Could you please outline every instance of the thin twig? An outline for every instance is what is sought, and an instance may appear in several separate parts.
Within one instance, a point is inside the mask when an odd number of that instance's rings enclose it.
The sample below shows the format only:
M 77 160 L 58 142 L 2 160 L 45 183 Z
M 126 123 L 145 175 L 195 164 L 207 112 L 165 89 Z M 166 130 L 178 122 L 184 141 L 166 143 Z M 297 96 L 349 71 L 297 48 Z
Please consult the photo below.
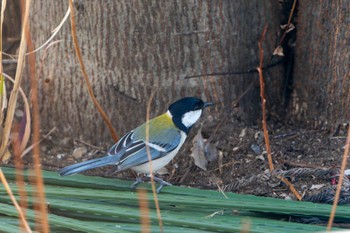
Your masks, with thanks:
M 283 177 L 279 177 L 288 187 L 293 194 L 294 194 L 296 198 L 300 201 L 302 200 L 302 197 L 295 188 L 287 179 Z
M 189 76 L 185 76 L 184 79 L 188 79 L 202 77 L 222 76 L 233 75 L 239 75 L 253 73 L 257 72 L 257 69 L 255 68 L 251 69 L 249 69 L 244 71 L 228 72 L 224 72 L 208 73 L 196 75 Z M 277 46 L 276 47 L 280 46 L 283 42 L 285 38 L 285 37 L 288 32 L 291 22 L 296 6 L 297 0 L 294 0 L 291 11 L 290 12 L 288 20 L 287 25 L 285 28 L 280 40 Z M 266 66 L 261 69 L 265 70 L 271 68 L 280 64 L 285 60 L 283 59 L 271 64 L 273 55 L 270 60 Z
M 233 108 L 237 107 L 242 98 L 248 93 L 255 84 L 258 81 L 255 79 L 251 81 L 251 82 L 246 88 L 240 95 L 236 100 L 232 101 L 231 106 Z
M 150 174 L 152 190 L 155 203 L 160 230 L 162 233 L 164 232 L 162 219 L 160 210 L 159 206 L 159 202 L 157 197 L 156 188 L 154 180 L 154 178 L 152 166 L 152 158 L 150 153 L 150 149 L 148 145 L 149 139 L 149 125 L 148 123 L 150 119 L 150 114 L 151 104 L 155 94 L 155 90 L 152 90 L 148 103 L 147 102 L 146 119 L 145 135 L 146 141 L 146 150 L 148 158 L 149 164 Z
M 228 162 L 224 164 L 219 167 L 212 170 L 209 170 L 209 172 L 216 172 L 216 171 L 228 166 L 234 165 L 239 163 L 241 162 L 235 161 L 230 161 L 232 162 Z
M 220 193 L 227 199 L 228 199 L 227 195 L 225 194 L 223 188 L 222 190 L 222 186 L 221 188 L 218 182 L 217 182 L 215 183 Z
M 87 146 L 93 148 L 91 149 L 95 149 L 101 152 L 105 153 L 106 151 L 99 147 L 93 145 L 80 139 L 77 139 L 73 140 L 79 143 L 81 143 Z
M 347 159 L 349 154 L 350 142 L 350 128 L 349 126 L 348 133 L 346 143 L 341 165 L 340 174 L 338 182 L 334 200 L 331 213 L 330 216 L 327 227 L 327 232 L 330 232 L 331 230 L 335 215 L 337 206 L 338 204 L 340 194 L 343 183 L 345 169 L 347 164 Z
M 294 167 L 308 168 L 319 169 L 326 168 L 324 167 L 320 167 L 319 165 L 313 164 L 301 163 L 290 161 L 291 160 L 278 159 L 279 163 Z
M 110 120 L 106 114 L 97 100 L 93 92 L 92 87 L 89 80 L 87 72 L 84 65 L 80 49 L 78 42 L 78 39 L 76 33 L 75 17 L 73 5 L 73 0 L 69 0 L 69 5 L 71 14 L 71 32 L 75 49 L 83 75 L 85 82 L 87 86 L 90 97 L 94 105 L 95 106 L 102 117 L 107 126 L 114 141 L 118 142 L 118 137 L 116 132 Z
M 34 148 L 34 146 L 35 146 L 41 143 L 43 139 L 45 139 L 46 138 L 58 128 L 54 127 L 47 133 L 47 134 L 43 136 L 43 138 L 38 141 L 39 142 L 34 143 L 25 149 L 22 153 L 20 157 L 22 158 Z
M 220 129 L 222 128 L 229 118 L 226 111 L 224 111 L 222 115 L 224 117 L 222 118 L 218 118 L 220 119 L 224 119 L 220 121 L 215 128 L 209 137 L 206 142 L 208 145 L 214 138 L 214 137 L 219 130 Z
M 47 44 L 49 48 L 50 44 L 50 43 L 54 38 L 63 26 L 64 24 L 67 20 L 69 16 L 70 12 L 70 8 L 69 7 L 64 17 L 61 21 L 59 25 L 53 30 L 52 29 L 52 33 L 51 37 L 40 46 L 34 50 L 33 50 L 29 52 L 25 54 L 27 55 L 31 55 L 29 54 L 35 53 L 43 48 L 44 48 Z
M 0 167 L 0 177 L 1 181 L 3 184 L 9 196 L 15 207 L 16 208 L 18 213 L 19 213 L 19 217 L 26 231 L 26 232 L 30 233 L 32 232 L 27 221 L 26 220 L 23 212 L 21 208 L 18 204 L 10 188 L 5 176 L 4 175 L 2 170 Z
M 189 76 L 185 76 L 184 79 L 189 79 L 203 77 L 221 76 L 235 75 L 239 75 L 246 74 L 255 73 L 257 72 L 256 68 L 252 68 L 244 71 L 228 72 L 224 72 L 208 73 L 196 75 Z M 262 68 L 264 69 L 264 70 L 275 67 L 275 66 L 280 65 L 283 61 L 283 59 L 280 60 L 268 65 Z
M 276 47 L 275 50 L 282 45 L 283 42 L 288 32 L 291 22 L 292 18 L 294 14 L 295 9 L 297 1 L 298 0 L 294 0 L 291 11 L 290 12 L 288 20 L 287 25 L 285 28 L 280 40 L 279 41 L 279 42 Z M 269 62 L 268 60 L 267 66 L 272 65 L 272 61 L 274 57 L 276 57 L 273 53 L 270 57 Z
M 193 165 L 191 164 L 187 169 L 186 167 L 186 171 L 183 173 L 179 182 L 180 184 L 184 184 L 183 183 L 189 174 L 191 169 Z
M 65 22 L 66 22 L 68 18 L 70 13 L 70 10 L 69 7 L 65 15 L 57 27 L 52 30 L 52 34 L 49 39 L 48 39 L 41 45 L 37 48 L 32 51 L 30 51 L 25 54 L 26 56 L 37 52 L 45 47 L 47 47 L 44 49 L 46 49 L 50 46 L 51 42 L 58 33 L 63 26 Z M 7 53 L 2 51 L 1 55 L 2 54 L 8 56 L 12 58 L 18 57 L 19 55 Z M 11 61 L 6 61 L 11 64 L 12 63 L 17 61 L 13 61 L 9 60 Z M 57 42 L 61 42 L 64 40 L 60 40 Z
M 290 12 L 288 20 L 287 25 L 284 30 L 284 32 L 281 38 L 277 47 L 281 45 L 282 44 L 284 40 L 286 35 L 288 32 L 291 22 L 295 9 L 297 1 L 298 0 L 294 0 L 291 11 Z

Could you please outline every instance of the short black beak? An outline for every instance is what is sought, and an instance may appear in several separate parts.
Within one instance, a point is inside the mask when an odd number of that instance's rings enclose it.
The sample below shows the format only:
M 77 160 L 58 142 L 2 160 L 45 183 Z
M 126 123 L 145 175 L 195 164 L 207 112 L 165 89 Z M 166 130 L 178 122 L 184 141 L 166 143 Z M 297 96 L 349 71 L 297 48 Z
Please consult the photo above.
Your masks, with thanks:
M 209 102 L 204 102 L 203 109 L 207 107 L 215 105 L 215 103 Z

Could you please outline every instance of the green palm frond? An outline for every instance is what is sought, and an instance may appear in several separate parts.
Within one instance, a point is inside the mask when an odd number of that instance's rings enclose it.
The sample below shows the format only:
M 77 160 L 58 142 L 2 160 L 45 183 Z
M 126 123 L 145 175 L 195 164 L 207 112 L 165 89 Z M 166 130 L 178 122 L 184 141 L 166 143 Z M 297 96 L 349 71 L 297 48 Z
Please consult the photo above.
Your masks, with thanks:
M 227 199 L 220 193 L 215 191 L 171 186 L 164 189 L 158 196 L 165 232 L 240 232 L 244 223 L 248 223 L 250 232 L 310 232 L 323 231 L 326 227 L 314 225 L 289 222 L 289 218 L 308 218 L 315 217 L 327 221 L 331 210 L 331 205 L 326 205 L 277 199 L 264 197 L 226 193 Z M 159 232 L 158 220 L 149 183 L 140 186 L 148 191 L 147 200 L 139 200 L 137 193 L 130 190 L 131 182 L 108 178 L 92 177 L 81 175 L 77 175 L 70 177 L 59 177 L 56 172 L 43 171 L 47 204 L 49 211 L 49 221 L 53 233 L 57 228 L 63 231 L 92 232 L 141 232 L 139 203 L 143 201 L 148 203 L 151 232 Z M 2 185 L 0 191 L 0 232 L 18 232 L 17 213 Z M 28 196 L 27 220 L 32 224 L 35 218 L 35 211 L 30 209 L 35 201 L 36 192 L 31 185 L 26 185 Z M 350 209 L 346 206 L 338 206 L 335 221 L 340 222 L 350 222 Z M 15 170 L 11 168 L 2 168 L 9 181 L 15 181 Z M 18 192 L 17 187 L 13 182 L 11 188 L 18 198 Z M 26 170 L 24 178 L 29 179 L 31 172 Z

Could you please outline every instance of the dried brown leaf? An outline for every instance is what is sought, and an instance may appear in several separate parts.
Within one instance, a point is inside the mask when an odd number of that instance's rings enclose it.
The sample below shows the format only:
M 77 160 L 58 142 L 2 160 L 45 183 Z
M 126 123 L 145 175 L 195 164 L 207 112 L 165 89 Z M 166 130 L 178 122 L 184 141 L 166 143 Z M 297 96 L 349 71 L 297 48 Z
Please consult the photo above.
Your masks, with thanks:
M 0 122 L 1 126 L 4 120 L 4 114 L 5 110 L 7 107 L 7 99 L 6 90 L 5 81 L 2 74 L 1 76 L 0 74 Z
M 275 50 L 274 49 L 273 55 L 282 56 L 283 58 L 284 54 L 283 51 L 283 47 L 279 45 Z
M 162 168 L 157 171 L 157 174 L 162 175 L 169 175 L 170 174 L 167 168 L 165 167 Z
M 204 145 L 205 147 L 204 139 L 202 135 L 201 131 L 200 129 L 195 137 L 194 136 L 193 142 L 193 146 L 191 155 L 194 159 L 194 161 L 195 165 L 202 169 L 206 171 L 208 162 L 205 156 L 204 151 Z
M 218 156 L 218 152 L 216 147 L 213 143 L 207 142 L 205 142 L 204 151 L 206 159 L 210 162 L 217 160 Z
M 280 26 L 282 30 L 286 30 L 286 33 L 288 33 L 293 30 L 295 29 L 295 28 L 294 24 L 290 23 L 291 24 L 285 24 Z
M 81 147 L 79 147 L 75 148 L 72 154 L 72 156 L 76 159 L 80 159 L 84 156 L 83 155 L 87 153 L 87 148 L 83 146 Z
M 25 94 L 21 87 L 19 87 L 19 91 L 23 99 L 25 109 L 25 113 L 26 121 L 24 133 L 22 138 L 21 141 L 20 147 L 21 151 L 24 151 L 28 143 L 31 132 L 31 116 L 29 103 L 28 99 Z M 9 153 L 5 153 L 2 158 L 3 162 L 7 161 L 11 156 L 11 154 Z M 4 73 L 3 72 L 3 77 L 7 78 L 9 80 L 13 83 L 16 81 L 8 75 Z M 1 154 L 0 157 L 1 159 Z

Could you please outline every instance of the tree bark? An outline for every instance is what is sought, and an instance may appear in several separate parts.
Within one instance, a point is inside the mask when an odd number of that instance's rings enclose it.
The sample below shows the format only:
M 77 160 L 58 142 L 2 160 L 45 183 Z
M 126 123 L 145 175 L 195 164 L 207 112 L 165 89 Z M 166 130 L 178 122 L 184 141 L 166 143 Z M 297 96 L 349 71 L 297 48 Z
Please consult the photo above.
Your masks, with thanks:
M 14 77 L 14 72 L 16 69 L 16 63 L 11 56 L 7 56 L 6 54 L 16 54 L 20 41 L 21 25 L 21 21 L 20 6 L 19 1 L 7 1 L 6 8 L 4 13 L 3 32 L 2 45 L 3 55 L 3 69 L 5 73 L 13 77 Z
M 195 96 L 221 103 L 211 112 L 213 116 L 218 116 L 224 111 L 231 111 L 231 106 L 222 103 L 232 103 L 247 87 L 252 80 L 258 78 L 256 72 L 240 76 L 208 77 L 193 79 L 183 79 L 187 76 L 208 73 L 244 71 L 258 66 L 258 41 L 265 25 L 269 27 L 265 45 L 266 61 L 270 56 L 275 47 L 276 35 L 279 30 L 279 7 L 277 1 L 231 1 L 227 0 L 217 1 L 156 1 L 132 0 L 130 1 L 75 1 L 75 8 L 77 31 L 85 65 L 96 96 L 111 119 L 120 136 L 124 133 L 145 121 L 146 104 L 152 91 L 157 90 L 152 105 L 151 117 L 166 111 L 168 105 L 180 97 Z M 41 124 L 45 132 L 54 126 L 58 127 L 61 137 L 67 136 L 75 138 L 81 138 L 95 144 L 99 142 L 112 142 L 109 133 L 99 114 L 91 103 L 74 50 L 68 21 L 60 31 L 55 39 L 59 41 L 44 51 L 37 53 L 38 70 L 40 74 Z M 33 1 L 31 23 L 32 38 L 38 47 L 48 38 L 50 33 L 59 23 L 68 8 L 68 1 Z M 246 97 L 241 100 L 240 105 L 241 112 L 251 123 L 261 118 L 259 88 L 255 86 Z M 275 68 L 270 71 L 268 90 L 272 105 L 280 102 L 282 95 L 279 87 L 269 88 L 275 85 L 280 87 L 282 68 Z
M 293 99 L 291 107 L 291 114 L 292 118 L 306 125 L 313 127 L 317 127 L 321 126 L 328 129 L 333 127 L 340 123 L 348 122 L 350 115 L 349 107 L 350 99 L 350 73 L 349 69 L 350 53 L 350 17 L 349 13 L 350 5 L 350 1 L 323 1 L 321 2 L 309 0 L 310 1 L 300 1 L 298 17 L 296 51 L 294 75 L 294 88 Z

